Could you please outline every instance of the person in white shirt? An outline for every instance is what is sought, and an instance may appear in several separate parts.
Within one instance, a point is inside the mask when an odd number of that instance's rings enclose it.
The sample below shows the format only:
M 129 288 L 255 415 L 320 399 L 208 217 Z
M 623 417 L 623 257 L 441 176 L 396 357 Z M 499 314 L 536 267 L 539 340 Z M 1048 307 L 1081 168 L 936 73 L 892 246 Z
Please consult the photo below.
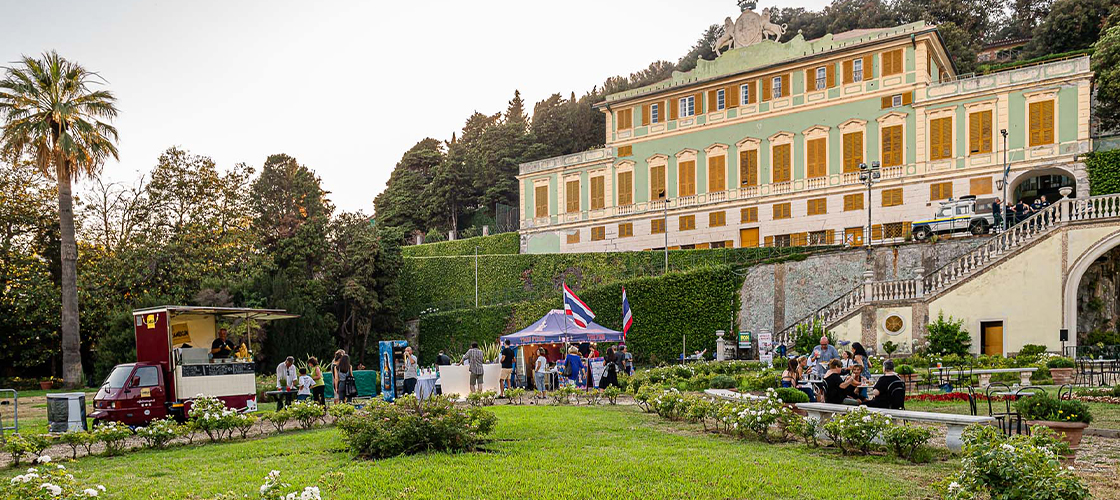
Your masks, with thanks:
M 298 387 L 298 392 L 296 396 L 296 399 L 301 401 L 310 399 L 311 395 L 311 388 L 314 383 L 313 379 L 307 374 L 307 368 L 299 368 Z
M 277 397 L 277 410 L 282 409 L 285 404 L 290 404 L 293 398 L 293 391 L 297 386 L 296 370 L 294 364 L 294 357 L 288 356 L 285 361 L 279 364 L 276 369 L 276 374 L 277 380 L 276 385 L 277 391 L 283 391 L 286 393 Z

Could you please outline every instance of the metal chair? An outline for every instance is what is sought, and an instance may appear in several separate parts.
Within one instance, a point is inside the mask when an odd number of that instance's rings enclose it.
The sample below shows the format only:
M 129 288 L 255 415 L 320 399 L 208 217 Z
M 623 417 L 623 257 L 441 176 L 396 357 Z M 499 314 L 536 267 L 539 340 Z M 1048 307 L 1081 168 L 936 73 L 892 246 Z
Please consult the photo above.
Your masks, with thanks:
M 1040 394 L 1044 396 L 1048 394 L 1046 390 L 1039 386 L 1024 386 L 1015 391 L 1013 400 L 1018 401 L 1024 397 L 1028 397 Z M 1020 434 L 1024 434 L 1024 429 L 1029 436 L 1030 433 L 1029 426 L 1024 427 L 1021 415 L 1016 412 L 1016 431 Z
M 1088 359 L 1082 357 L 1077 359 L 1077 369 L 1075 375 L 1074 384 L 1079 386 L 1092 387 L 1092 371 L 1093 363 L 1090 363 Z
M 1059 387 L 1057 392 L 1057 398 L 1060 400 L 1072 400 L 1073 392 L 1073 386 L 1070 384 L 1066 384 Z
M 1011 393 L 1011 389 L 1006 383 L 990 384 L 985 393 L 989 408 L 989 416 L 995 418 L 1002 432 L 1010 437 L 1011 433 L 1010 421 L 1017 417 L 1017 413 L 1012 412 L 1009 398 L 1001 398 L 1005 405 L 1004 412 L 994 412 L 993 401 L 996 397 L 1000 397 L 999 392 Z
M 970 414 L 973 416 L 977 416 L 978 412 L 976 396 L 973 389 L 971 385 L 968 385 L 965 387 L 968 395 L 968 399 L 970 410 Z
M 893 382 L 888 386 L 887 391 L 889 399 L 889 403 L 890 409 L 905 409 L 906 385 L 904 381 L 898 380 Z

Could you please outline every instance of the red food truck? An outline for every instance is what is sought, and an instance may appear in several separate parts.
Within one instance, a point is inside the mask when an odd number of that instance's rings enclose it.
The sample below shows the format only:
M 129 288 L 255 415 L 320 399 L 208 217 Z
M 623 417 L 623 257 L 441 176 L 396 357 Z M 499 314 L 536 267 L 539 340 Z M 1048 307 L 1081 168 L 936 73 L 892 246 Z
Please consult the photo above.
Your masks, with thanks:
M 132 426 L 141 425 L 170 415 L 180 419 L 185 419 L 192 399 L 200 395 L 217 397 L 231 408 L 248 411 L 256 411 L 255 368 L 251 353 L 234 353 L 227 357 L 213 357 L 211 347 L 218 334 L 219 325 L 239 320 L 261 322 L 299 317 L 283 310 L 186 306 L 161 306 L 133 311 L 136 341 L 137 362 L 116 365 L 94 398 L 94 411 L 90 416 L 96 421 L 117 421 Z M 250 338 L 245 338 L 245 345 L 251 345 Z

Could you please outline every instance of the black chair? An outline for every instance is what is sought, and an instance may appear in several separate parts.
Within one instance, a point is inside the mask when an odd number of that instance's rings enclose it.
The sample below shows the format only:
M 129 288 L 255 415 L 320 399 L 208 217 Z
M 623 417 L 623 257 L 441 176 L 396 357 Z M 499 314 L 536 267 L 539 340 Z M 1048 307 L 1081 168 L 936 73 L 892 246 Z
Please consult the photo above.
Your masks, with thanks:
M 1066 384 L 1059 387 L 1057 397 L 1060 400 L 1072 400 L 1073 392 L 1073 386 L 1070 384 Z
M 989 416 L 995 418 L 1001 430 L 1004 434 L 1009 436 L 1012 434 L 1011 429 L 1010 422 L 1017 417 L 1017 413 L 1013 412 L 1011 407 L 1009 398 L 1002 398 L 1005 407 L 1003 412 L 995 412 L 993 406 L 993 399 L 1001 397 L 1000 392 L 1011 393 L 1011 388 L 1005 383 L 990 384 L 985 392 L 985 396 L 988 402 L 989 410 Z
M 978 411 L 976 396 L 973 389 L 971 385 L 965 387 L 967 392 L 969 405 L 970 409 L 970 414 L 977 417 Z
M 906 383 L 901 380 L 896 380 L 889 385 L 887 389 L 890 409 L 905 409 Z
M 1087 358 L 1078 358 L 1077 361 L 1077 371 L 1076 369 L 1074 384 L 1079 386 L 1092 387 L 1093 374 L 1092 376 L 1093 364 Z
M 960 387 L 971 386 L 973 377 L 973 363 L 971 357 L 966 361 L 962 361 L 962 363 L 957 366 L 957 386 Z
M 1024 386 L 1015 391 L 1013 399 L 1017 401 L 1024 397 L 1028 397 L 1036 395 L 1048 395 L 1047 391 L 1041 387 L 1037 386 Z M 1019 434 L 1023 434 L 1025 429 L 1027 435 L 1030 434 L 1029 426 L 1024 426 L 1021 415 L 1016 412 L 1016 430 Z

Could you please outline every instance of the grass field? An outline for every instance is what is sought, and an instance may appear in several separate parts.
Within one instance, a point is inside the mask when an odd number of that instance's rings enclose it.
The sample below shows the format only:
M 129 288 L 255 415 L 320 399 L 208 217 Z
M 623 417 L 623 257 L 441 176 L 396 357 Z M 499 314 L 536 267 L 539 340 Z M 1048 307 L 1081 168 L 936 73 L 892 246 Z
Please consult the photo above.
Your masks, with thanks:
M 869 499 L 930 498 L 933 492 L 924 486 L 950 473 L 955 461 L 912 466 L 884 456 L 845 457 L 832 450 L 813 450 L 800 445 L 772 445 L 700 433 L 696 427 L 663 421 L 631 407 L 501 406 L 493 408 L 500 421 L 485 451 L 457 455 L 429 454 L 372 461 L 351 459 L 339 434 L 331 428 L 297 432 L 251 441 L 130 453 L 124 456 L 83 458 L 68 467 L 81 478 L 107 486 L 110 498 L 137 499 L 179 499 L 193 494 L 204 498 L 223 492 L 253 495 L 270 469 L 281 470 L 284 479 L 296 486 L 318 484 L 328 499 L 405 498 L 714 498 Z M 11 470 L 0 473 L 4 479 L 17 473 Z

